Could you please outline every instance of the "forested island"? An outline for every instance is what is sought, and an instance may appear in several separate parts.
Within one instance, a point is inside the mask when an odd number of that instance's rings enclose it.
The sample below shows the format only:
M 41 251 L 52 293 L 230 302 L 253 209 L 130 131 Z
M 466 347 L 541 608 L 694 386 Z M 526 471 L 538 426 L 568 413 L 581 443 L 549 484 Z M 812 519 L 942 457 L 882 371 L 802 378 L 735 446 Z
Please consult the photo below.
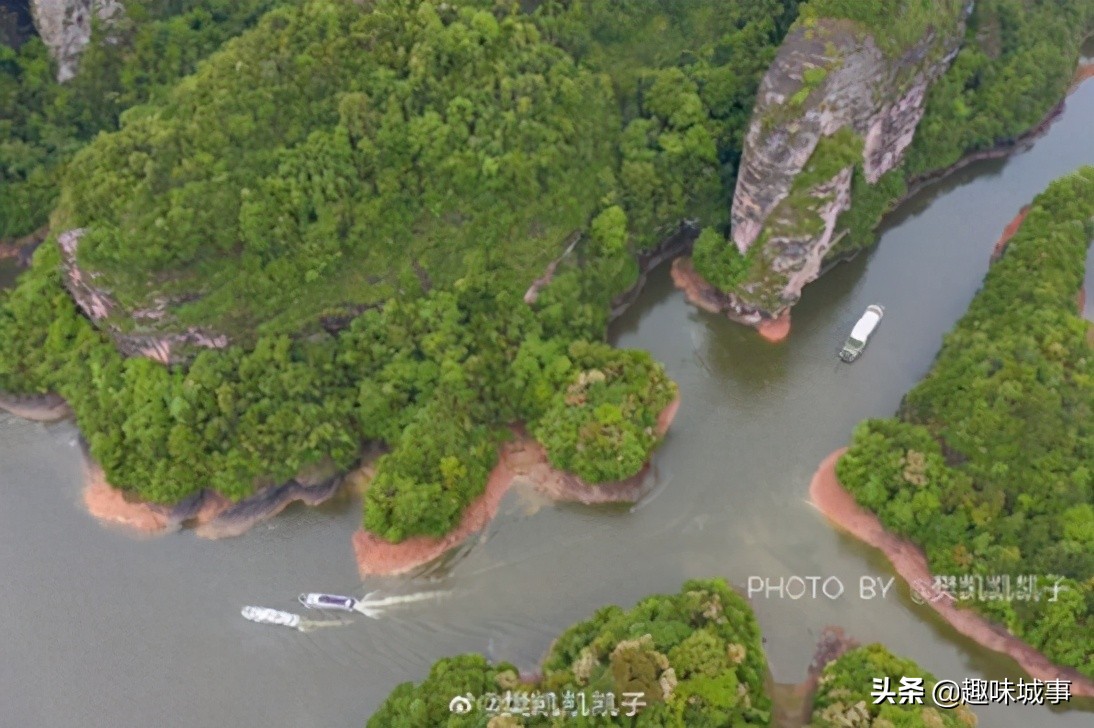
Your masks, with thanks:
M 835 467 L 839 482 L 864 507 L 876 513 L 886 528 L 924 548 L 931 573 L 950 579 L 939 584 L 961 608 L 973 608 L 1045 654 L 1053 662 L 1094 678 L 1094 507 L 1094 481 L 1089 470 L 1094 444 L 1094 359 L 1088 337 L 1089 325 L 1076 310 L 1076 297 L 1083 284 L 1087 250 L 1094 235 L 1094 167 L 1087 167 L 1052 184 L 1030 207 L 962 319 L 947 336 L 929 374 L 905 396 L 896 418 L 865 421 L 856 428 L 851 445 Z
M 423 683 L 399 685 L 367 723 L 368 728 L 409 728 L 420 726 L 515 728 L 522 726 L 628 726 L 656 728 L 697 728 L 721 726 L 770 726 L 776 709 L 767 686 L 767 666 L 760 629 L 747 602 L 720 579 L 686 581 L 679 594 L 649 596 L 627 611 L 612 605 L 564 631 L 552 644 L 536 676 L 521 675 L 512 664 L 490 662 L 476 654 L 438 660 Z M 798 716 L 794 723 L 821 728 L 854 725 L 963 728 L 977 725 L 976 717 L 966 705 L 954 710 L 935 707 L 928 698 L 921 704 L 876 702 L 870 694 L 873 679 L 922 678 L 928 697 L 936 679 L 912 662 L 894 656 L 879 644 L 858 647 L 842 638 L 834 644 L 822 644 L 807 687 L 807 715 Z M 574 700 L 577 716 L 531 715 L 529 705 L 508 713 L 478 699 L 491 694 L 556 695 L 556 705 L 544 704 L 546 711 L 562 709 L 565 694 L 586 695 L 584 703 Z M 613 694 L 618 716 L 592 712 L 593 694 Z M 448 703 L 455 697 L 471 695 L 474 710 L 454 715 Z M 626 693 L 641 693 L 643 706 L 630 711 L 620 703 Z

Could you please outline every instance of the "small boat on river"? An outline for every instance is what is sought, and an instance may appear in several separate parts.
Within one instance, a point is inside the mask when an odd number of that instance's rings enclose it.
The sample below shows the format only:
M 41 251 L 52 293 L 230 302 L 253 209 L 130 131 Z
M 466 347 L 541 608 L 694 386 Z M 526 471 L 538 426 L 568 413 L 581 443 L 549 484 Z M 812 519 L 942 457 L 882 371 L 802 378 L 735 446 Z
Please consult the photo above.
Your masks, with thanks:
M 311 609 L 323 609 L 345 611 L 355 611 L 358 603 L 357 599 L 351 597 L 321 593 L 303 593 L 298 598 L 300 603 L 305 607 Z
M 870 337 L 878 325 L 884 313 L 884 307 L 873 303 L 866 310 L 854 326 L 850 335 L 844 344 L 839 356 L 842 361 L 849 363 L 855 361 L 865 348 Z
M 299 615 L 274 609 L 254 606 L 244 606 L 241 611 L 243 617 L 253 622 L 286 626 L 292 628 L 299 628 L 302 619 Z

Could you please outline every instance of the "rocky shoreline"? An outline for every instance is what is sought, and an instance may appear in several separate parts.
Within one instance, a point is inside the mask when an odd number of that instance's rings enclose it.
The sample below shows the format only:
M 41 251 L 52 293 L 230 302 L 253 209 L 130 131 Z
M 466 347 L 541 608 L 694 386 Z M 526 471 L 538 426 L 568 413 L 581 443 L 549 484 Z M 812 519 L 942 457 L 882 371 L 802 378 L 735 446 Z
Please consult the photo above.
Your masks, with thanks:
M 66 401 L 58 395 L 52 393 L 41 395 L 16 395 L 0 392 L 0 410 L 5 411 L 15 416 L 32 421 L 45 422 L 58 421 L 70 417 L 73 413 Z
M 700 229 L 694 221 L 684 220 L 672 234 L 662 240 L 653 248 L 639 253 L 636 258 L 639 269 L 638 279 L 629 289 L 617 295 L 612 302 L 608 321 L 613 321 L 620 316 L 637 300 L 647 281 L 650 273 L 667 261 L 679 259 L 680 256 L 688 254 L 699 234 Z
M 826 666 L 854 648 L 859 647 L 860 643 L 846 634 L 842 628 L 830 625 L 822 630 L 804 680 L 798 683 L 779 683 L 774 681 L 769 674 L 767 679 L 768 689 L 773 701 L 774 724 L 784 728 L 804 728 L 810 725 L 816 692 L 820 676 Z
M 1007 245 L 1019 229 L 1030 209 L 1030 205 L 1025 205 L 1020 210 L 1016 216 L 1005 226 L 1004 230 L 994 245 L 991 257 L 991 262 L 993 263 L 1000 258 L 1005 250 Z
M 109 483 L 101 467 L 88 454 L 85 447 L 84 483 L 81 498 L 89 514 L 104 523 L 121 526 L 141 535 L 156 535 L 191 528 L 198 537 L 215 539 L 239 536 L 259 523 L 271 519 L 297 500 L 311 507 L 327 502 L 345 489 L 361 491 L 370 479 L 379 449 L 366 450 L 355 468 L 343 474 L 319 467 L 281 484 L 264 487 L 248 498 L 235 503 L 207 488 L 171 506 L 144 501 Z M 457 528 L 440 538 L 414 537 L 394 545 L 360 528 L 353 535 L 352 542 L 362 576 L 403 574 L 436 559 L 485 527 L 495 515 L 503 497 L 517 479 L 530 483 L 538 492 L 557 502 L 574 502 L 586 505 L 636 502 L 642 497 L 649 464 L 636 475 L 618 482 L 590 485 L 575 475 L 550 467 L 545 449 L 520 427 L 514 427 L 514 439 L 504 444 L 483 494 L 466 508 Z M 69 417 L 73 413 L 60 395 L 16 396 L 0 393 L 0 409 L 33 421 L 55 421 Z M 659 436 L 664 436 L 681 406 L 678 397 L 660 412 L 656 429 Z
M 467 538 L 483 529 L 496 515 L 502 499 L 512 485 L 519 480 L 530 483 L 537 491 L 556 501 L 587 504 L 634 503 L 642 496 L 648 466 L 634 476 L 618 482 L 590 485 L 574 475 L 552 468 L 543 447 L 521 429 L 515 429 L 515 439 L 501 446 L 498 463 L 490 474 L 484 493 L 465 508 L 459 525 L 442 537 L 415 536 L 398 543 L 391 543 L 363 529 L 356 531 L 351 539 L 361 576 L 394 576 L 404 574 L 433 561 L 464 542 Z M 659 436 L 664 436 L 676 415 L 680 402 L 678 397 L 659 414 L 657 429 Z
M 1012 139 L 1003 141 L 990 148 L 967 154 L 950 166 L 920 175 L 910 180 L 907 192 L 894 206 L 899 206 L 929 185 L 945 178 L 970 164 L 980 161 L 1003 158 L 1023 150 L 1045 133 L 1054 121 L 1063 113 L 1067 98 L 1079 88 L 1085 80 L 1094 77 L 1094 63 L 1079 63 L 1071 83 L 1064 96 L 1046 115 L 1039 123 Z
M 832 523 L 861 541 L 881 551 L 887 558 L 899 576 L 910 585 L 935 583 L 924 552 L 914 543 L 887 531 L 875 514 L 861 507 L 837 479 L 836 464 L 848 448 L 840 448 L 829 455 L 821 462 L 813 476 L 809 487 L 810 499 Z M 1062 679 L 1071 681 L 1071 692 L 1073 696 L 1094 697 L 1094 681 L 1074 669 L 1054 664 L 1046 656 L 999 625 L 971 610 L 958 608 L 952 599 L 923 600 L 954 629 L 984 647 L 1007 655 L 1013 659 L 1033 678 L 1044 680 Z
M 774 318 L 763 316 L 756 312 L 746 312 L 740 309 L 733 297 L 712 285 L 696 272 L 690 257 L 684 256 L 674 259 L 671 274 L 675 286 L 683 292 L 690 304 L 710 313 L 723 315 L 732 321 L 756 328 L 761 337 L 772 343 L 777 343 L 787 339 L 791 329 L 790 309 L 786 309 Z
M 352 487 L 368 476 L 373 457 L 365 456 L 358 467 L 346 473 L 328 474 L 313 480 L 302 474 L 284 483 L 259 489 L 255 494 L 236 503 L 206 488 L 174 505 L 162 505 L 141 500 L 108 482 L 100 466 L 89 457 L 85 458 L 84 485 L 82 491 L 83 503 L 92 516 L 105 523 L 119 525 L 141 534 L 153 535 L 191 528 L 197 536 L 209 539 L 229 538 L 241 535 L 256 525 L 274 517 L 297 500 L 309 506 L 316 506 L 332 499 L 346 487 Z

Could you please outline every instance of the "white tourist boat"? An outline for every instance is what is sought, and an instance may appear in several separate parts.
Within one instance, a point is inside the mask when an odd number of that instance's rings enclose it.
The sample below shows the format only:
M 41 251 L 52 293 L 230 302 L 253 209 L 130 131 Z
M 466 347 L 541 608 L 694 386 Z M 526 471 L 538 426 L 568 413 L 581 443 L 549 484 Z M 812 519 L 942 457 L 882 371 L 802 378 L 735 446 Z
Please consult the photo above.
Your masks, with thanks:
M 251 621 L 259 623 L 279 625 L 294 628 L 298 628 L 301 622 L 301 617 L 296 614 L 274 609 L 254 606 L 244 606 L 241 611 L 242 616 Z
M 357 599 L 345 596 L 322 593 L 305 593 L 299 595 L 298 600 L 305 607 L 311 609 L 322 609 L 346 611 L 355 611 L 358 603 Z
M 845 362 L 853 362 L 863 351 L 870 337 L 878 325 L 884 313 L 884 307 L 873 303 L 866 310 L 862 316 L 855 324 L 839 355 L 840 359 Z

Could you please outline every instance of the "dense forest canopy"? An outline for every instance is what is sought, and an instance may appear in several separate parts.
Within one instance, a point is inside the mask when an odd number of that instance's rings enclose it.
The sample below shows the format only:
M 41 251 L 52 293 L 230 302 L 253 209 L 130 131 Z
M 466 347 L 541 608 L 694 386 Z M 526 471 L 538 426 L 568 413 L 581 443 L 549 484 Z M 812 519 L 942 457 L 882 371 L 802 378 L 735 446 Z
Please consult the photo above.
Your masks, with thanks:
M 45 225 L 58 196 L 61 174 L 72 155 L 101 131 L 116 130 L 121 111 L 163 94 L 176 80 L 193 71 L 199 61 L 217 49 L 226 40 L 253 25 L 269 9 L 299 0 L 123 0 L 125 15 L 108 30 L 96 26 L 91 43 L 82 56 L 77 76 L 64 84 L 56 82 L 54 69 L 45 45 L 36 35 L 20 45 L 0 43 L 0 241 L 29 234 Z
M 905 195 L 909 186 L 937 171 L 948 168 L 970 153 L 1008 144 L 1041 122 L 1062 98 L 1074 74 L 1083 41 L 1094 31 L 1094 4 L 1080 0 L 977 0 L 967 23 L 964 43 L 947 71 L 928 90 L 925 112 L 904 162 L 871 186 L 856 169 L 851 209 L 843 213 L 837 224 L 850 232 L 829 252 L 829 260 L 872 245 L 876 240 L 874 229 L 885 212 Z
M 155 502 L 174 502 L 207 486 L 236 500 L 325 459 L 348 468 L 366 441 L 389 446 L 365 504 L 365 523 L 391 540 L 444 532 L 482 489 L 508 425 L 522 420 L 545 446 L 552 463 L 597 483 L 638 473 L 658 440 L 651 427 L 677 390 L 648 356 L 600 345 L 613 301 L 639 279 L 636 259 L 688 220 L 703 229 L 699 249 L 723 233 L 735 169 L 756 86 L 799 6 L 790 0 L 656 2 L 652 0 L 547 0 L 525 15 L 509 2 L 298 2 L 132 2 L 108 44 L 99 30 L 72 82 L 56 85 L 40 40 L 0 50 L 0 88 L 9 140 L 0 144 L 4 234 L 20 234 L 42 224 L 64 173 L 54 232 L 84 226 L 77 262 L 121 304 L 113 328 L 137 326 L 123 311 L 165 300 L 171 315 L 144 327 L 210 325 L 231 334 L 234 344 L 171 367 L 119 355 L 109 334 L 83 318 L 65 289 L 56 245 L 46 244 L 16 289 L 0 299 L 0 388 L 20 392 L 57 391 L 71 402 L 90 449 L 114 484 Z M 1029 24 L 1003 0 L 978 3 L 976 43 L 1000 42 L 964 70 L 963 103 L 976 111 L 963 121 L 998 117 L 996 92 L 1054 42 L 1068 55 L 1090 15 L 1075 3 L 1033 3 L 1047 24 Z M 866 231 L 902 186 L 899 174 L 861 194 L 851 222 Z M 1028 123 L 1056 87 L 1026 84 L 1024 102 L 1003 131 Z M 954 84 L 940 84 L 925 121 L 947 113 Z M 558 264 L 530 306 L 521 301 L 525 290 L 556 257 Z M 961 143 L 974 146 L 1001 133 L 988 129 Z M 325 333 L 316 322 L 337 318 L 339 333 Z M 1060 63 L 1043 71 L 1057 80 Z
M 64 227 L 88 227 L 79 249 L 79 262 L 120 299 L 140 301 L 163 295 L 187 298 L 175 311 L 182 324 L 200 324 L 239 339 L 250 333 L 291 333 L 332 308 L 381 302 L 394 295 L 407 271 L 445 289 L 477 263 L 490 265 L 502 287 L 524 288 L 561 248 L 565 238 L 586 224 L 610 174 L 611 140 L 618 121 L 605 80 L 578 67 L 565 53 L 542 40 L 534 25 L 514 7 L 491 10 L 471 4 L 382 0 L 371 5 L 317 0 L 267 13 L 256 29 L 229 42 L 158 104 L 129 110 L 118 133 L 102 137 L 79 153 L 70 165 L 55 222 Z
M 1087 323 L 1076 312 L 1076 294 L 1083 282 L 1087 248 L 1094 234 L 1094 166 L 1054 182 L 1034 203 L 1001 259 L 993 265 L 967 313 L 950 332 L 929 374 L 905 396 L 898 419 L 864 421 L 856 430 L 851 447 L 838 464 L 838 477 L 861 504 L 877 512 L 888 528 L 924 546 L 933 574 L 984 579 L 1006 575 L 1018 594 L 1018 577 L 1037 576 L 1035 600 L 1027 583 L 1024 598 L 973 598 L 963 603 L 990 616 L 1057 662 L 1094 676 L 1094 475 L 1094 360 L 1087 338 Z
M 288 337 L 261 337 L 254 348 L 203 352 L 186 368 L 167 368 L 144 358 L 123 358 L 105 335 L 80 316 L 58 280 L 56 247 L 40 248 L 35 263 L 0 311 L 0 389 L 11 391 L 58 391 L 71 403 L 89 447 L 112 483 L 156 502 L 173 503 L 206 487 L 237 500 L 261 486 L 286 480 L 299 470 L 331 458 L 344 468 L 353 463 L 363 442 L 382 441 L 393 450 L 381 459 L 365 501 L 365 524 L 393 542 L 417 534 L 441 535 L 454 526 L 467 503 L 482 492 L 507 424 L 521 419 L 540 432 L 540 422 L 561 422 L 543 435 L 548 456 L 597 482 L 636 475 L 660 439 L 651 434 L 659 412 L 676 396 L 676 387 L 646 353 L 618 350 L 605 344 L 549 336 L 532 310 L 484 276 L 464 278 L 452 291 L 439 291 L 362 314 L 340 336 L 294 340 Z

